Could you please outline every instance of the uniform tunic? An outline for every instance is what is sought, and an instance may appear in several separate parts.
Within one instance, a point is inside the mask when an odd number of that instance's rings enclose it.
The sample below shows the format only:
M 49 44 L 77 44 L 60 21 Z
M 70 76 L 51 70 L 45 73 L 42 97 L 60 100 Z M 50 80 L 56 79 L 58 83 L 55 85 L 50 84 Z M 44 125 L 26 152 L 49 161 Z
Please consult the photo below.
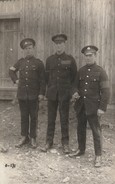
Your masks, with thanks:
M 80 69 L 78 73 L 77 83 L 78 91 L 80 98 L 76 101 L 75 105 L 75 109 L 77 114 L 78 122 L 77 132 L 78 138 L 79 148 L 81 151 L 85 151 L 86 139 L 86 125 L 87 121 L 88 121 L 92 130 L 94 139 L 95 154 L 97 155 L 101 155 L 101 131 L 99 119 L 97 115 L 97 110 L 100 109 L 104 111 L 106 111 L 108 101 L 109 97 L 109 87 L 108 78 L 106 73 L 104 69 L 96 64 L 91 64 L 93 65 L 86 65 L 81 68 Z
M 55 123 L 57 111 L 58 104 L 59 105 L 59 109 L 61 125 L 62 137 L 62 144 L 68 144 L 69 137 L 68 128 L 69 120 L 68 122 L 69 114 L 69 103 L 71 96 L 75 89 L 75 80 L 77 72 L 77 70 L 76 63 L 74 59 L 71 55 L 67 55 L 64 51 L 64 53 L 60 55 L 56 54 L 49 57 L 46 61 L 46 77 L 47 87 L 48 107 L 48 120 L 47 139 L 47 143 L 48 141 L 51 145 L 53 142 L 54 133 L 55 127 Z
M 31 58 L 25 57 L 27 58 L 22 58 L 19 60 L 17 62 L 14 66 L 15 70 L 10 70 L 10 76 L 14 83 L 15 83 L 18 78 L 16 72 L 19 71 L 19 79 L 18 90 L 17 95 L 18 99 L 23 99 L 21 100 L 29 99 L 31 99 L 29 100 L 38 98 L 39 93 L 40 94 L 44 95 L 45 93 L 45 74 L 43 62 L 41 60 L 37 59 L 34 57 L 29 57 Z
M 38 110 L 38 95 L 45 95 L 45 71 L 43 63 L 41 60 L 37 59 L 33 56 L 32 57 L 20 58 L 22 59 L 18 60 L 16 64 L 14 64 L 14 66 L 10 68 L 9 73 L 10 76 L 13 82 L 16 83 L 16 81 L 19 78 L 19 81 L 17 93 L 17 97 L 19 101 L 19 105 L 21 114 L 21 135 L 26 136 L 28 136 L 29 132 L 29 128 L 30 130 L 30 136 L 31 138 L 35 138 L 36 136 L 37 118 Z M 30 129 L 29 126 L 29 115 L 31 119 L 30 125 Z M 17 75 L 17 72 L 19 72 L 19 77 Z

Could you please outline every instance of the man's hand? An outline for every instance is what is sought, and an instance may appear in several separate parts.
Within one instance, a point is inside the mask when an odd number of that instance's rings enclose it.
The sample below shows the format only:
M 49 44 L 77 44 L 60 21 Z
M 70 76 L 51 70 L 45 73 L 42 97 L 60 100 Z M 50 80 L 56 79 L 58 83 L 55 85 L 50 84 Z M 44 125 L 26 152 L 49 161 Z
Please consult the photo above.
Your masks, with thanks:
M 19 84 L 19 80 L 16 80 L 15 83 L 18 84 Z
M 79 94 L 77 93 L 79 92 L 75 92 L 72 96 L 72 97 L 71 101 L 74 102 L 75 100 L 80 98 Z
M 99 109 L 97 110 L 97 114 L 100 118 L 105 112 L 103 110 Z
M 39 102 L 43 100 L 44 98 L 44 96 L 43 95 L 39 95 L 38 98 Z

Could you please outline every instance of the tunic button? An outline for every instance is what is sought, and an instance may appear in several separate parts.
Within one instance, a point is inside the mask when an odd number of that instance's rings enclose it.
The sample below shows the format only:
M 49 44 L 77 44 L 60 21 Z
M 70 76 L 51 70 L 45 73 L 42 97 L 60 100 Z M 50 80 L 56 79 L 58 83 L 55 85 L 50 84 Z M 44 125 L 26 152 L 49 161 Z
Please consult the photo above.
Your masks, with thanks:
M 28 78 L 25 79 L 28 80 Z
M 87 82 L 84 84 L 89 84 Z
M 25 86 L 28 87 L 28 85 Z
M 26 61 L 29 62 L 29 60 Z
M 84 96 L 84 100 L 86 97 L 87 96 Z
M 28 68 L 28 66 L 25 67 Z
M 86 91 L 87 91 L 87 89 L 83 90 Z
M 88 78 L 90 76 L 87 75 L 86 77 Z
M 28 72 L 25 73 L 28 74 Z
M 91 69 L 88 69 L 89 72 Z

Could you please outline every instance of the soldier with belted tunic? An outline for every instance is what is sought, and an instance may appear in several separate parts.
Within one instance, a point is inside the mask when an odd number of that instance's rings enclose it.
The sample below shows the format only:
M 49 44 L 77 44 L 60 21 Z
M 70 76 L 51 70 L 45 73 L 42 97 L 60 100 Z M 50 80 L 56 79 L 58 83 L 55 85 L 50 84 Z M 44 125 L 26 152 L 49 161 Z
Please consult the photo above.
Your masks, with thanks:
M 43 62 L 39 59 L 36 58 L 34 53 L 35 41 L 31 38 L 25 38 L 20 42 L 20 46 L 24 51 L 24 57 L 18 60 L 14 65 L 15 66 L 10 67 L 9 73 L 12 80 L 18 87 L 17 92 L 17 96 L 19 104 L 21 116 L 21 135 L 22 135 L 21 139 L 17 145 L 15 146 L 19 148 L 28 143 L 30 143 L 30 144 L 32 148 L 36 148 L 37 146 L 36 139 L 37 135 L 36 130 L 37 132 L 37 124 L 38 112 L 39 102 L 44 99 L 45 91 L 45 70 Z M 19 76 L 18 78 L 17 72 L 19 72 Z
M 102 116 L 105 112 L 106 111 L 109 98 L 109 84 L 108 77 L 105 70 L 100 66 L 96 64 L 96 58 L 98 49 L 97 47 L 92 45 L 89 45 L 84 47 L 81 51 L 84 54 L 85 58 L 86 65 L 82 67 L 79 69 L 76 83 L 77 89 L 76 93 L 73 94 L 73 100 L 76 100 L 75 105 L 74 107 L 76 112 L 78 121 L 77 128 L 78 148 L 78 150 L 74 153 L 72 153 L 68 156 L 73 157 L 80 156 L 84 154 L 85 154 L 86 144 L 86 130 L 87 120 L 92 130 L 92 131 L 94 143 L 95 157 L 95 167 L 100 167 L 101 165 L 102 146 L 101 133 L 101 129 L 100 120 Z
M 67 36 L 64 34 L 57 34 L 52 37 L 52 40 L 55 46 L 56 52 L 52 55 L 47 58 L 46 63 L 46 78 L 47 88 L 48 108 L 48 122 L 46 140 L 46 145 L 44 149 L 45 152 L 53 146 L 53 142 L 55 129 L 55 123 L 57 114 L 57 110 L 59 106 L 59 111 L 61 127 L 61 131 L 62 135 L 61 140 L 63 151 L 65 154 L 69 153 L 69 104 L 74 90 L 74 84 L 77 73 L 77 68 L 75 60 L 73 57 L 65 52 L 65 45 L 67 40 Z

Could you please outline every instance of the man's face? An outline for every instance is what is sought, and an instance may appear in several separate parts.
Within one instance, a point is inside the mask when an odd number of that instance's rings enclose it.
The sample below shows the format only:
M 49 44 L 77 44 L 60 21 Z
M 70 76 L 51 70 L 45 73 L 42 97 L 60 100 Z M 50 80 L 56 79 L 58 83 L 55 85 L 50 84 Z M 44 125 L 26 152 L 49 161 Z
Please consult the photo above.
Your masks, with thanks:
M 85 55 L 85 61 L 87 65 L 91 65 L 95 63 L 96 59 L 96 54 L 92 53 L 93 54 Z
M 24 49 L 24 53 L 25 57 L 28 56 L 33 56 L 34 54 L 34 49 L 33 45 L 29 45 L 28 47 L 27 45 Z
M 65 42 L 57 42 L 59 43 L 55 43 L 55 49 L 57 54 L 62 54 L 65 50 Z

